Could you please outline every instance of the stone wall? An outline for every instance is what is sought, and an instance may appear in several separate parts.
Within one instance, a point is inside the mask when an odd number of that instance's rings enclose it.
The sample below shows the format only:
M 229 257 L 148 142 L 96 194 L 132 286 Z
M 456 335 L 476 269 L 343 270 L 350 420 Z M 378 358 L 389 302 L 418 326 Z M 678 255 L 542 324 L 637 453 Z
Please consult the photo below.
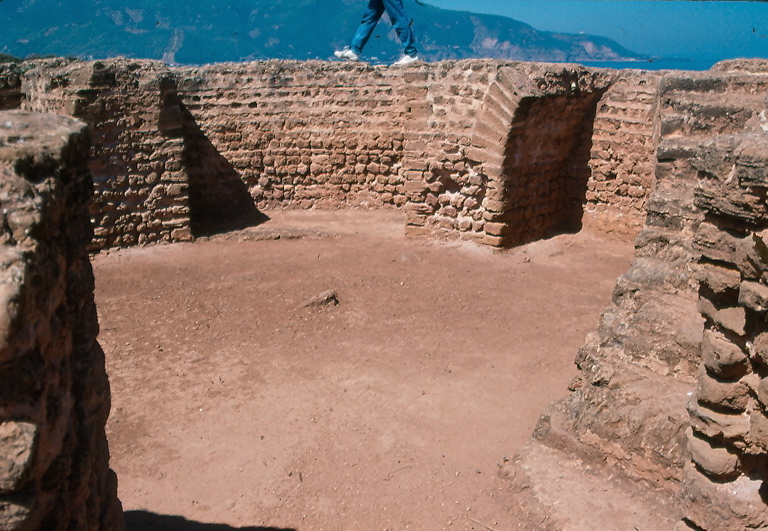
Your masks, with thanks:
M 614 233 L 620 236 L 637 234 L 643 226 L 645 215 L 645 204 L 654 182 L 654 153 L 656 142 L 654 127 L 658 86 L 662 73 L 628 70 L 620 72 L 598 104 L 595 118 L 590 161 L 591 174 L 587 186 L 584 222 L 586 226 L 607 233 Z
M 86 206 L 93 190 L 87 167 L 89 139 L 83 123 L 67 117 L 52 115 L 34 115 L 13 111 L 0 113 L 0 197 L 3 221 L 0 227 L 0 256 L 3 264 L 0 279 L 0 467 L 0 528 L 5 530 L 118 531 L 122 529 L 122 513 L 116 492 L 116 477 L 109 468 L 105 425 L 111 404 L 103 353 L 97 341 L 98 325 L 93 295 L 94 281 L 87 250 L 92 234 Z
M 719 64 L 715 72 L 691 76 L 666 76 L 661 85 L 662 139 L 658 152 L 681 173 L 696 179 L 695 203 L 705 216 L 694 237 L 698 253 L 699 310 L 706 321 L 696 388 L 688 404 L 691 426 L 687 438 L 693 461 L 686 467 L 682 493 L 686 519 L 692 529 L 719 530 L 742 530 L 768 527 L 768 506 L 765 502 L 765 483 L 768 477 L 768 316 L 768 160 L 768 62 L 734 62 Z
M 473 60 L 393 68 L 346 63 L 275 61 L 173 68 L 151 61 L 112 60 L 88 63 L 54 58 L 8 67 L 5 72 L 13 87 L 5 102 L 29 110 L 67 112 L 92 126 L 92 169 L 97 189 L 92 211 L 97 234 L 91 249 L 189 239 L 194 234 L 246 225 L 264 218 L 264 210 L 289 208 L 404 208 L 408 234 L 468 239 L 495 246 L 514 245 L 588 224 L 623 234 L 636 232 L 637 216 L 649 186 L 650 122 L 643 124 L 654 77 L 642 72 L 617 73 L 577 66 Z M 593 124 L 599 149 L 591 149 Z M 595 162 L 609 152 L 610 164 Z
M 112 60 L 104 62 L 83 62 L 61 59 L 28 62 L 22 79 L 23 109 L 38 112 L 59 112 L 79 118 L 89 125 L 92 145 L 89 165 L 95 185 L 95 194 L 91 209 L 95 233 L 91 250 L 164 241 L 184 241 L 190 239 L 188 176 L 183 162 L 182 113 L 176 97 L 174 78 L 162 63 L 147 61 Z
M 676 530 L 739 531 L 764 528 L 768 523 L 764 489 L 768 466 L 768 404 L 764 390 L 768 375 L 763 343 L 768 312 L 768 208 L 766 201 L 768 158 L 768 64 L 758 61 L 735 61 L 703 73 L 666 72 L 659 76 L 654 124 L 656 141 L 653 190 L 645 203 L 646 221 L 635 243 L 634 265 L 617 281 L 612 304 L 602 315 L 597 331 L 589 336 L 576 361 L 581 374 L 571 385 L 572 394 L 544 411 L 530 444 L 515 457 L 516 484 L 522 493 L 546 491 L 552 487 L 536 482 L 537 454 L 563 455 L 561 464 L 574 457 L 582 460 L 585 468 L 604 468 L 663 493 L 653 510 L 679 521 Z M 534 499 L 526 502 L 531 513 L 541 516 L 549 511 Z M 620 504 L 622 490 L 613 484 L 610 497 Z M 546 529 L 559 529 L 555 515 Z M 560 514 L 580 508 L 567 506 Z
M 4 63 L 0 65 L 0 110 L 16 109 L 20 106 L 22 97 L 21 86 L 21 69 L 16 65 L 12 63 Z
M 403 205 L 403 193 L 399 171 L 403 148 L 403 126 L 406 109 L 399 105 L 402 77 L 393 76 L 382 69 L 365 65 L 269 61 L 262 63 L 214 65 L 191 69 L 177 69 L 180 98 L 205 137 L 227 164 L 212 169 L 206 160 L 200 168 L 201 178 L 199 200 L 202 208 L 214 211 L 227 208 L 230 192 L 219 183 L 238 179 L 259 209 L 361 206 Z M 234 179 L 227 176 L 226 171 L 234 172 Z
M 94 176 L 97 197 L 90 207 L 96 234 L 92 249 L 185 239 L 223 225 L 258 221 L 259 210 L 282 208 L 404 208 L 409 235 L 463 238 L 495 246 L 513 245 L 587 225 L 622 234 L 632 234 L 645 216 L 632 267 L 617 281 L 612 303 L 575 359 L 581 374 L 571 385 L 572 395 L 551 406 L 540 418 L 531 447 L 518 454 L 519 480 L 532 482 L 534 445 L 620 471 L 623 477 L 659 488 L 684 514 L 680 529 L 740 530 L 768 527 L 764 490 L 768 467 L 768 276 L 768 117 L 768 64 L 736 60 L 705 73 L 614 72 L 575 66 L 475 61 L 448 62 L 397 69 L 356 64 L 272 62 L 171 69 L 152 61 L 81 62 L 55 59 L 0 69 L 2 105 L 71 114 L 90 124 L 90 133 L 69 118 L 0 114 L 0 170 L 3 174 L 5 273 L 0 329 L 4 331 L 0 368 L 15 385 L 0 387 L 0 522 L 10 529 L 120 529 L 119 509 L 102 429 L 110 406 L 93 305 L 92 278 L 85 249 L 90 236 L 84 208 L 89 192 L 86 163 Z
M 473 108 L 462 137 L 445 151 L 441 160 L 428 160 L 408 176 L 407 233 L 444 237 L 461 237 L 496 246 L 510 246 L 580 227 L 588 175 L 589 146 L 596 102 L 610 83 L 611 75 L 573 65 L 516 64 L 500 64 L 483 80 L 482 102 Z

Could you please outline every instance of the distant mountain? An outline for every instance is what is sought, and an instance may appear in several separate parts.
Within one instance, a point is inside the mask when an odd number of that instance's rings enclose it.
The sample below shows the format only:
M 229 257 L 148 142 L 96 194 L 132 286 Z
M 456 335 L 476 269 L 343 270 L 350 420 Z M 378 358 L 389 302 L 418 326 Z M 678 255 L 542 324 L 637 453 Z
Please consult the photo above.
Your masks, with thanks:
M 359 0 L 231 0 L 220 2 L 205 0 L 1 0 L 0 5 L 0 53 L 21 57 L 33 55 L 62 55 L 93 59 L 117 56 L 158 59 L 168 63 L 191 64 L 278 58 L 283 59 L 329 59 L 333 50 L 346 45 L 359 21 L 366 2 Z M 557 34 L 539 31 L 528 25 L 507 17 L 444 10 L 419 2 L 406 0 L 406 11 L 412 19 L 421 57 L 429 61 L 486 57 L 512 60 L 575 61 L 631 60 L 644 58 L 606 38 L 587 35 Z M 390 61 L 400 53 L 400 47 L 389 23 L 383 18 L 364 52 L 367 60 Z

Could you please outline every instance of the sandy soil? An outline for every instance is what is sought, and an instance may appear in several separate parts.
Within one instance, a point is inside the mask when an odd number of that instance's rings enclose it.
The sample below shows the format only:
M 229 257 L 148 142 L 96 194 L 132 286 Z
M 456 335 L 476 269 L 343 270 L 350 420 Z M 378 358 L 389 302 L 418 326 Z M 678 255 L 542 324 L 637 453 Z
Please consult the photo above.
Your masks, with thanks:
M 601 239 L 593 234 L 566 235 L 500 253 L 476 246 L 405 240 L 400 213 L 340 212 L 279 212 L 259 227 L 191 243 L 126 250 L 95 256 L 96 294 L 113 397 L 108 436 L 129 530 L 224 531 L 229 529 L 354 530 L 519 530 L 505 482 L 497 476 L 498 464 L 525 444 L 543 407 L 562 396 L 576 371 L 572 359 L 608 303 L 616 278 L 629 267 L 632 244 Z M 339 294 L 337 306 L 302 307 L 303 302 L 330 288 Z

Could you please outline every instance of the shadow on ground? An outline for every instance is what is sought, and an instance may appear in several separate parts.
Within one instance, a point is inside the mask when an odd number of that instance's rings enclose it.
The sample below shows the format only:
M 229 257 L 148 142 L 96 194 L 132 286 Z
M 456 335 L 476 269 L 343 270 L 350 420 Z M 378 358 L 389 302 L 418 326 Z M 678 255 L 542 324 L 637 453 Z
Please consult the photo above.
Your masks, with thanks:
M 298 531 L 290 528 L 256 527 L 246 527 L 236 528 L 225 524 L 203 523 L 188 520 L 180 516 L 164 515 L 157 514 L 145 511 L 136 510 L 125 512 L 125 531 Z

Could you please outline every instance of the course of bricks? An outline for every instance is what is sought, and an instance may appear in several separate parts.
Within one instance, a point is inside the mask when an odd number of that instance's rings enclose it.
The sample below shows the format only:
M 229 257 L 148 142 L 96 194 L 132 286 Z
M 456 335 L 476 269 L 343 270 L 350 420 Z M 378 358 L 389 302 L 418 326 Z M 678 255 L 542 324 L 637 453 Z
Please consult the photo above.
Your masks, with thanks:
M 645 204 L 654 181 L 654 158 L 655 142 L 653 124 L 657 108 L 656 103 L 659 81 L 662 74 L 658 72 L 622 71 L 617 77 L 598 104 L 592 138 L 592 150 L 589 164 L 591 171 L 587 186 L 584 220 L 588 227 L 608 233 L 629 234 L 639 232 L 645 222 Z

